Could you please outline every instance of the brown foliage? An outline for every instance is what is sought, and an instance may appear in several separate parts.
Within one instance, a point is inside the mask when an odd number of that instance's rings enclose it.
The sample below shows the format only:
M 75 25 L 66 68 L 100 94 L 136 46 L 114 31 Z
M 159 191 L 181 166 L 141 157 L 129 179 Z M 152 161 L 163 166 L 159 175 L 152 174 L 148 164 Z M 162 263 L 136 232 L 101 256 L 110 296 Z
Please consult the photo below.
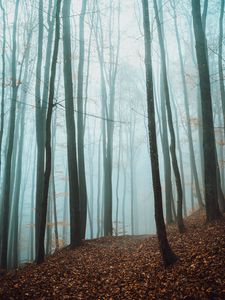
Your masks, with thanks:
M 197 212 L 186 220 L 187 232 L 181 235 L 178 233 L 175 224 L 168 228 L 170 242 L 175 252 L 181 259 L 172 267 L 165 269 L 162 264 L 156 236 L 133 236 L 100 238 L 84 242 L 82 246 L 74 250 L 66 248 L 51 256 L 41 265 L 31 264 L 18 270 L 9 272 L 0 279 L 0 299 L 225 299 L 225 219 L 209 224 L 204 224 L 204 217 L 202 213 Z

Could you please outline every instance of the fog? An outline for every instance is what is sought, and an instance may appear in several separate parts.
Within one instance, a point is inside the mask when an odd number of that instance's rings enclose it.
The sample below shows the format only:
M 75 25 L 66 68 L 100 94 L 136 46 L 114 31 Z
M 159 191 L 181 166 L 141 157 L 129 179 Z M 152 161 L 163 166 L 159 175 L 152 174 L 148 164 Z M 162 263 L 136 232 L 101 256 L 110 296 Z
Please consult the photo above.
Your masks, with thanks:
M 51 171 L 48 192 L 47 215 L 45 234 L 45 252 L 49 254 L 60 248 L 70 244 L 70 220 L 69 183 L 68 160 L 66 114 L 66 100 L 64 77 L 65 69 L 63 18 L 70 21 L 71 57 L 66 58 L 71 61 L 72 70 L 73 94 L 74 116 L 75 121 L 77 165 L 79 181 L 81 207 L 87 198 L 85 235 L 81 239 L 88 239 L 108 235 L 140 235 L 156 233 L 154 214 L 154 197 L 152 184 L 148 129 L 148 113 L 146 99 L 146 89 L 143 21 L 141 0 L 104 0 L 82 1 L 71 1 L 70 14 L 65 16 L 62 7 L 59 14 L 60 30 L 54 89 L 51 124 Z M 46 123 L 37 116 L 44 109 L 46 114 L 51 89 L 50 78 L 52 74 L 53 52 L 56 35 L 56 11 L 57 1 L 45 0 L 41 9 L 41 1 L 33 0 L 1 0 L 0 36 L 1 52 L 0 68 L 1 118 L 5 122 L 0 124 L 2 133 L 0 174 L 1 182 L 0 215 L 0 253 L 3 253 L 4 233 L 3 228 L 7 227 L 7 268 L 35 260 L 35 220 L 38 180 L 43 182 L 44 172 L 37 173 L 38 156 L 37 139 L 37 130 L 45 131 Z M 166 52 L 166 63 L 173 122 L 176 139 L 176 153 L 183 191 L 183 215 L 186 216 L 199 207 L 199 197 L 190 152 L 194 153 L 194 162 L 197 172 L 200 196 L 204 202 L 204 169 L 202 155 L 202 127 L 199 82 L 192 17 L 191 1 L 167 0 L 157 1 Z M 171 219 L 176 220 L 177 196 L 176 182 L 171 161 L 167 161 L 165 154 L 165 138 L 170 147 L 170 134 L 165 107 L 162 78 L 162 62 L 153 1 L 149 2 L 153 78 L 155 102 L 156 130 L 165 221 L 169 222 L 166 212 L 166 164 L 169 163 L 173 203 Z M 222 192 L 224 192 L 224 126 L 218 66 L 220 1 L 214 0 L 208 3 L 206 30 L 216 145 Z M 13 135 L 10 178 L 7 177 L 7 154 L 10 148 L 10 135 Z M 5 197 L 6 186 L 9 186 L 8 209 L 8 220 L 4 216 L 6 210 Z M 43 18 L 43 30 L 42 49 L 40 50 L 40 14 Z M 10 124 L 15 111 L 15 127 L 12 133 Z M 185 81 L 188 103 L 185 107 L 184 84 L 182 77 Z M 18 20 L 15 28 L 15 12 L 18 3 Z M 81 60 L 82 42 L 84 47 L 83 68 Z M 83 28 L 84 40 L 81 41 L 82 16 L 84 24 Z M 105 212 L 111 197 L 112 209 Z M 13 67 L 13 55 L 15 55 L 16 79 Z M 105 225 L 111 218 L 112 230 Z M 44 166 L 48 159 L 44 153 Z M 52 31 L 52 42 L 49 42 L 49 36 Z M 178 39 L 182 56 L 179 56 Z M 38 128 L 40 119 L 44 126 Z M 49 59 L 47 58 L 50 45 L 51 49 Z M 224 59 L 222 59 L 222 68 L 224 73 Z M 181 59 L 183 63 L 184 75 L 181 67 Z M 224 55 L 224 36 L 222 42 Z M 86 2 L 85 13 L 82 9 Z M 44 139 L 46 134 L 42 132 Z M 84 157 L 82 161 L 82 149 Z

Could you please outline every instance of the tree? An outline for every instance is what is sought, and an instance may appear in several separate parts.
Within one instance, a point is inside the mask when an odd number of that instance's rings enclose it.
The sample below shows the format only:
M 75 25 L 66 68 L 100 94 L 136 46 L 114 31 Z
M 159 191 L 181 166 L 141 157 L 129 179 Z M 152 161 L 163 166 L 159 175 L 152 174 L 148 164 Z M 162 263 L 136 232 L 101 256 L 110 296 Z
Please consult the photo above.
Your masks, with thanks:
M 20 0 L 16 0 L 13 27 L 13 31 L 12 40 L 13 38 L 12 53 L 11 71 L 12 81 L 12 93 L 10 113 L 9 127 L 8 138 L 8 147 L 6 155 L 5 170 L 4 169 L 3 202 L 3 212 L 2 219 L 3 217 L 2 230 L 2 245 L 0 263 L 0 265 L 4 270 L 7 266 L 8 241 L 9 224 L 10 210 L 10 198 L 11 184 L 12 186 L 11 179 L 12 155 L 13 151 L 14 137 L 15 126 L 16 112 L 16 104 L 19 84 L 18 86 L 17 81 L 17 73 L 16 66 L 17 68 L 16 57 L 17 45 L 16 34 L 18 17 L 19 5 Z
M 162 129 L 162 133 L 161 137 L 163 154 L 164 172 L 165 184 L 166 216 L 166 220 L 167 224 L 171 224 L 173 221 L 172 211 L 172 207 L 174 200 L 174 198 L 172 188 L 172 183 L 171 160 L 169 150 L 169 146 L 168 129 L 167 122 L 165 122 L 166 118 L 166 114 L 164 96 L 164 92 L 162 76 L 162 72 L 160 72 L 160 80 L 161 104 L 161 109 Z
M 39 0 L 38 23 L 38 47 L 37 58 L 36 71 L 35 94 L 35 102 L 37 108 L 35 112 L 36 122 L 36 129 L 37 151 L 37 162 L 36 191 L 36 195 L 35 226 L 35 255 L 37 255 L 38 243 L 38 239 L 40 224 L 41 207 L 41 203 L 43 195 L 43 189 L 44 181 L 43 183 L 44 171 L 44 130 L 45 132 L 44 115 L 45 115 L 42 108 L 41 97 L 41 68 L 42 62 L 43 40 L 43 0 Z
M 223 29 L 224 11 L 225 1 L 223 0 L 221 0 L 220 14 L 219 21 L 219 32 L 218 59 L 219 78 L 219 82 L 221 99 L 222 106 L 223 118 L 222 126 L 224 126 L 224 138 L 225 136 L 225 90 L 224 83 L 223 64 Z M 222 197 L 219 197 L 219 201 L 220 207 L 222 212 L 225 212 L 225 200 L 223 194 Z
M 1 95 L 1 111 L 0 136 L 0 175 L 1 173 L 1 160 L 2 154 L 1 156 L 2 148 L 2 142 L 4 126 L 4 110 L 5 92 L 5 63 L 6 37 L 6 16 L 5 9 L 2 4 L 2 0 L 0 2 L 0 7 L 2 11 L 3 19 L 3 34 L 2 53 L 2 76 Z
M 76 141 L 75 123 L 74 116 L 73 87 L 72 77 L 71 54 L 71 43 L 70 20 L 69 16 L 70 10 L 71 0 L 64 0 L 63 5 L 62 14 L 63 12 L 63 57 L 65 100 L 66 131 L 67 133 L 67 155 L 68 163 L 69 185 L 70 218 L 70 239 L 71 247 L 75 247 L 81 244 L 81 233 L 80 210 L 80 195 L 79 191 L 78 168 L 77 164 Z
M 44 246 L 45 229 L 46 225 L 47 207 L 48 200 L 49 184 L 51 172 L 52 164 L 51 141 L 51 125 L 53 105 L 54 94 L 54 90 L 56 71 L 59 44 L 60 32 L 60 12 L 61 0 L 57 0 L 56 11 L 56 16 L 55 37 L 53 53 L 51 68 L 48 105 L 46 123 L 46 130 L 45 137 L 46 135 L 45 148 L 45 169 L 44 176 L 43 197 L 41 207 L 40 226 L 38 234 L 38 240 L 37 257 L 36 259 L 37 263 L 42 263 L 44 260 L 45 251 Z
M 185 108 L 187 127 L 187 131 L 189 150 L 190 159 L 191 167 L 193 174 L 198 202 L 199 206 L 203 208 L 203 202 L 201 194 L 198 176 L 195 157 L 194 150 L 193 140 L 191 128 L 190 115 L 188 92 L 187 85 L 185 77 L 185 72 L 184 63 L 182 55 L 181 44 L 179 36 L 179 31 L 177 21 L 177 16 L 175 8 L 175 4 L 174 0 L 170 2 L 173 8 L 174 14 L 173 19 L 174 17 L 174 23 L 176 40 L 178 49 L 180 67 L 180 71 L 182 83 L 183 95 Z
M 160 179 L 159 168 L 158 155 L 156 135 L 155 116 L 154 100 L 153 89 L 152 68 L 151 53 L 151 44 L 149 15 L 148 4 L 148 0 L 142 0 L 143 16 L 144 37 L 145 41 L 145 58 L 146 80 L 147 103 L 148 115 L 148 126 L 150 149 L 150 156 L 152 168 L 152 175 L 154 195 L 155 211 L 155 217 L 157 233 L 159 244 L 160 249 L 165 266 L 173 264 L 177 261 L 177 257 L 172 250 L 168 242 L 167 237 L 163 214 L 162 201 L 162 196 Z
M 223 73 L 223 25 L 224 11 L 225 1 L 223 0 L 221 0 L 220 14 L 219 21 L 219 35 L 218 60 L 219 78 L 220 90 L 222 107 L 224 124 L 225 122 L 225 91 Z M 225 129 L 224 127 L 224 131 L 225 133 Z
M 78 72 L 77 95 L 77 109 L 78 107 L 77 123 L 78 135 L 77 133 L 78 153 L 78 166 L 79 174 L 80 194 L 80 198 L 81 220 L 81 234 L 82 238 L 85 238 L 86 225 L 87 219 L 87 194 L 86 181 L 85 170 L 84 147 L 84 126 L 83 105 L 84 107 L 83 98 L 83 80 L 84 58 L 85 51 L 84 46 L 84 21 L 87 3 L 87 0 L 82 0 L 82 7 L 80 16 L 79 29 L 79 59 Z
M 1 94 L 1 114 L 0 133 L 0 173 L 1 175 L 2 155 L 2 143 L 3 135 L 5 114 L 4 110 L 5 104 L 4 106 L 5 98 L 5 62 L 6 50 L 5 52 L 6 46 L 6 15 L 5 10 L 2 4 L 2 0 L 0 2 L 0 7 L 2 11 L 3 19 L 3 34 L 2 53 L 2 75 Z M 2 244 L 2 229 L 1 231 L 2 225 L 2 203 L 0 200 L 0 244 Z M 1 255 L 1 245 L 0 247 L 0 257 Z
M 23 155 L 24 146 L 25 126 L 25 115 L 26 109 L 25 105 L 23 105 L 17 116 L 16 130 L 20 131 L 20 135 L 19 135 L 17 143 L 14 147 L 15 151 L 15 157 L 17 153 L 17 157 L 14 159 L 17 161 L 16 165 L 16 169 L 14 183 L 14 189 L 11 194 L 11 202 L 12 208 L 11 217 L 13 222 L 11 222 L 11 233 L 12 243 L 10 243 L 12 248 L 12 267 L 17 267 L 19 255 L 18 247 L 19 223 L 19 205 L 21 185 L 22 177 Z M 27 43 L 25 48 L 23 60 L 25 65 L 25 69 L 23 77 L 22 82 L 29 84 L 28 82 L 30 50 L 30 44 L 32 39 L 33 29 L 34 28 L 30 27 L 27 33 Z M 27 95 L 23 88 L 21 91 L 21 99 L 26 103 L 27 99 Z M 21 81 L 20 79 L 22 70 L 23 62 L 21 64 L 21 69 L 19 77 L 19 82 Z
M 221 216 L 219 209 L 218 201 L 217 180 L 217 163 L 215 142 L 214 127 L 212 109 L 211 89 L 210 84 L 209 68 L 208 63 L 206 51 L 206 42 L 205 31 L 204 33 L 201 17 L 201 13 L 200 0 L 192 0 L 192 12 L 194 31 L 196 46 L 196 54 L 197 58 L 198 68 L 200 83 L 201 101 L 202 115 L 203 137 L 203 144 L 204 170 L 204 184 L 205 192 L 206 214 L 207 221 L 212 221 L 210 220 L 216 219 Z
M 164 43 L 160 20 L 159 17 L 158 9 L 156 0 L 153 0 L 157 26 L 158 34 L 160 49 L 162 65 L 162 74 L 164 86 L 164 91 L 168 123 L 169 129 L 171 142 L 170 145 L 170 150 L 173 169 L 175 177 L 176 184 L 177 190 L 177 216 L 178 228 L 180 232 L 184 232 L 185 231 L 185 227 L 183 221 L 182 210 L 183 194 L 180 174 L 178 166 L 177 158 L 176 153 L 176 141 L 174 129 L 173 124 L 172 114 L 170 102 L 169 88 L 168 83 L 166 64 L 166 56 Z

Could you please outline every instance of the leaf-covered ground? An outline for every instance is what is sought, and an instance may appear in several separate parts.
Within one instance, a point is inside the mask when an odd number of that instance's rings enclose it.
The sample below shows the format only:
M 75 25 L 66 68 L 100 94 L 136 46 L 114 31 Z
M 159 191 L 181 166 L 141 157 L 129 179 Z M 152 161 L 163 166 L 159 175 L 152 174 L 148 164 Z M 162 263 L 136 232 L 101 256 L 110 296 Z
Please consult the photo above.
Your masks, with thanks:
M 204 225 L 204 217 L 202 213 L 197 212 L 186 220 L 187 232 L 181 235 L 177 232 L 177 228 L 173 225 L 168 228 L 169 234 L 169 239 L 174 250 L 181 260 L 172 267 L 166 269 L 162 266 L 156 236 L 128 236 L 122 237 L 102 238 L 86 241 L 84 245 L 74 250 L 67 248 L 51 256 L 41 265 L 31 264 L 25 267 L 8 273 L 0 279 L 0 299 L 111 299 L 225 299 L 225 219 L 208 225 Z

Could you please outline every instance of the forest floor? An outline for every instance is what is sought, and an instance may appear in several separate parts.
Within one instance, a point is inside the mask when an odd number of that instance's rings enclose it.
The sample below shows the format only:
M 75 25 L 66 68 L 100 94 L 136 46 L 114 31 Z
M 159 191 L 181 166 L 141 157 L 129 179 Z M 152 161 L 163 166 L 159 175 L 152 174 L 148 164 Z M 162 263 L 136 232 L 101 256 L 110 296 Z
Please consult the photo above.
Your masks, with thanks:
M 204 224 L 205 218 L 202 212 L 196 212 L 185 220 L 187 231 L 183 234 L 179 234 L 175 225 L 168 226 L 168 237 L 173 249 L 180 259 L 174 266 L 165 269 L 162 264 L 156 236 L 134 236 L 106 237 L 85 241 L 82 246 L 74 250 L 66 248 L 47 258 L 42 265 L 31 264 L 5 274 L 0 280 L 0 299 L 120 299 L 225 299 L 225 219 L 209 224 Z

